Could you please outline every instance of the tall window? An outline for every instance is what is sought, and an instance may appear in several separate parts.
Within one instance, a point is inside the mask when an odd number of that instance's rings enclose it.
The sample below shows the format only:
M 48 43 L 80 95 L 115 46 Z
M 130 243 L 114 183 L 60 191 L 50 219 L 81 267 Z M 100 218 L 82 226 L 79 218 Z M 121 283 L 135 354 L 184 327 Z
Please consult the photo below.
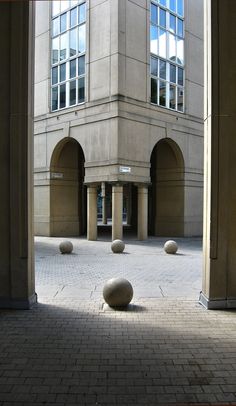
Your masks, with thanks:
M 184 111 L 184 0 L 152 0 L 150 6 L 150 46 L 151 58 L 150 62 L 151 84 L 151 103 L 182 112 Z
M 51 83 L 51 108 L 53 111 L 85 102 L 85 61 L 86 39 L 86 3 L 84 1 L 74 1 L 52 1 L 52 13 L 51 30 L 52 36 Z

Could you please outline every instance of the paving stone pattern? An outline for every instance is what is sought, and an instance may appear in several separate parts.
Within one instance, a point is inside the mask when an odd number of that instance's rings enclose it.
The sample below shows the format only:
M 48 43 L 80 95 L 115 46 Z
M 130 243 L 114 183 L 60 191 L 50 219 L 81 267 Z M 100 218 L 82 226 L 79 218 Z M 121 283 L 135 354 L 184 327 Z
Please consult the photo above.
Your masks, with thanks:
M 72 255 L 61 255 L 57 247 L 63 239 L 36 237 L 36 283 L 38 296 L 60 298 L 69 297 L 87 299 L 102 299 L 102 290 L 106 281 L 113 277 L 124 277 L 130 280 L 134 288 L 134 299 L 157 297 L 179 297 L 198 298 L 201 287 L 201 272 L 202 266 L 201 239 L 176 239 L 179 245 L 179 252 L 175 255 L 166 254 L 162 248 L 166 239 L 158 238 L 152 238 L 145 242 L 139 242 L 128 238 L 124 254 L 113 254 L 111 250 L 111 243 L 107 241 L 90 242 L 85 239 L 72 239 L 74 250 Z
M 145 244 L 129 241 L 125 255 L 116 257 L 109 252 L 109 242 L 88 243 L 84 240 L 76 240 L 74 256 L 62 256 L 57 253 L 58 239 L 37 238 L 36 245 L 37 290 L 45 293 L 39 296 L 39 304 L 29 311 L 0 311 L 0 406 L 41 405 L 73 406 L 78 405 L 111 406 L 202 405 L 236 405 L 236 313 L 232 311 L 207 311 L 197 303 L 197 297 L 192 297 L 195 290 L 190 291 L 190 297 L 181 295 L 194 283 L 200 282 L 199 269 L 201 263 L 200 240 L 182 240 L 181 254 L 175 258 L 163 255 L 161 248 L 162 241 L 156 238 Z M 116 312 L 105 305 L 98 293 L 104 279 L 113 275 L 113 269 L 122 276 L 126 275 L 140 291 L 126 310 Z M 164 295 L 154 296 L 157 282 L 163 289 Z M 90 296 L 82 295 L 83 290 L 90 292 Z M 168 290 L 169 284 L 177 287 Z M 188 269 L 190 276 L 186 283 Z M 68 294 L 63 293 L 68 286 Z

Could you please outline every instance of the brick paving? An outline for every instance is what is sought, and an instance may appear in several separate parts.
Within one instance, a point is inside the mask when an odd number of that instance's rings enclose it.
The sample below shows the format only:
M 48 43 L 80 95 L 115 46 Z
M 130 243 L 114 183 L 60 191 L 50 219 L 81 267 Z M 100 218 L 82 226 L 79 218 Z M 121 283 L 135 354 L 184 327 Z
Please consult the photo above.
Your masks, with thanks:
M 36 279 L 37 291 L 40 297 L 62 298 L 69 297 L 87 299 L 91 298 L 101 300 L 104 283 L 109 279 L 115 276 L 125 277 L 130 280 L 134 288 L 135 299 L 155 297 L 181 297 L 197 299 L 201 288 L 201 274 L 202 262 L 201 239 L 176 239 L 179 245 L 178 255 L 167 255 L 163 250 L 163 246 L 166 239 L 160 238 L 151 238 L 146 242 L 139 242 L 131 238 L 127 238 L 125 252 L 121 255 L 111 253 L 110 241 L 104 241 L 105 234 L 102 240 L 95 242 L 88 241 L 84 238 L 80 239 L 70 238 L 74 246 L 73 255 L 60 255 L 58 248 L 61 238 L 36 237 Z
M 174 257 L 162 254 L 162 239 L 155 239 L 142 244 L 129 240 L 125 250 L 130 254 L 116 255 L 110 253 L 108 241 L 91 243 L 84 240 L 74 240 L 75 254 L 68 256 L 58 254 L 57 247 L 60 239 L 36 239 L 37 292 L 41 291 L 38 304 L 30 311 L 0 311 L 0 405 L 53 405 L 62 406 L 89 405 L 150 406 L 163 405 L 167 406 L 202 405 L 236 405 L 236 313 L 232 311 L 207 311 L 197 303 L 197 299 L 200 280 L 199 268 L 201 261 L 200 240 L 179 240 L 181 255 Z M 140 291 L 126 310 L 114 311 L 104 304 L 99 292 L 104 279 L 113 274 L 113 268 L 119 275 L 126 275 Z M 160 295 L 154 296 L 157 286 L 161 286 Z M 187 289 L 192 283 L 195 288 L 188 294 Z M 183 278 L 190 272 L 188 282 Z M 170 289 L 168 284 L 176 287 Z

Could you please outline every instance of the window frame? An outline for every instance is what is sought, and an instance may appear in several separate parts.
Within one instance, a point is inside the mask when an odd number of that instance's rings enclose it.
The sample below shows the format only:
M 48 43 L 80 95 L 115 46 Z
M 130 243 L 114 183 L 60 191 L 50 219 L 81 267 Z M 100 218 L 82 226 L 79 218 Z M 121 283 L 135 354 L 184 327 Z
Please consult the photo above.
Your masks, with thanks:
M 150 31 L 150 103 L 153 105 L 183 114 L 185 113 L 185 39 L 185 35 L 184 0 L 183 1 L 183 15 L 178 14 L 178 0 L 176 2 L 176 10 L 174 13 L 170 8 L 170 0 L 166 0 L 166 4 L 165 6 L 161 4 L 161 0 L 150 0 L 150 17 L 149 21 Z M 166 52 L 164 57 L 160 55 L 159 44 L 159 29 L 165 30 L 166 40 L 165 38 L 166 48 Z M 160 102 L 160 83 L 164 82 L 166 83 L 166 102 L 164 106 Z M 175 39 L 175 61 L 170 59 L 170 35 L 173 35 Z M 178 39 L 182 40 L 183 52 L 183 61 L 178 60 L 177 47 Z M 151 83 L 153 79 L 157 82 L 157 95 L 156 104 L 153 100 Z M 160 11 L 165 9 L 166 15 L 166 27 L 160 26 Z M 162 61 L 166 63 L 166 78 L 164 79 L 160 77 L 160 64 Z M 171 97 L 171 86 L 175 86 L 175 108 L 171 107 L 170 103 Z M 151 45 L 151 32 L 156 31 L 151 27 L 156 27 L 157 31 L 157 44 Z M 175 82 L 171 82 L 170 73 L 171 65 L 175 66 L 176 70 L 175 74 L 176 78 Z M 151 67 L 153 59 L 155 59 L 158 66 L 157 71 L 157 75 L 153 74 Z M 182 105 L 182 109 L 178 109 L 178 97 L 180 90 L 183 96 Z M 179 76 L 179 69 L 183 70 L 183 85 L 179 84 L 178 80 Z M 175 33 L 171 28 L 170 22 L 172 14 L 175 18 Z M 153 6 L 157 8 L 154 13 L 157 17 L 156 24 L 153 20 L 152 15 Z M 178 27 L 180 19 L 182 22 L 182 36 L 179 35 Z M 153 52 L 156 47 L 157 53 Z
M 61 11 L 61 2 L 59 2 L 59 12 L 53 15 L 53 2 L 51 2 L 50 27 L 51 52 L 50 55 L 50 112 L 52 113 L 82 105 L 86 102 L 86 64 L 87 32 L 86 28 L 87 24 L 87 5 L 86 0 L 73 1 L 69 0 L 67 8 Z M 76 44 L 76 52 L 74 55 L 70 55 L 70 32 L 75 30 Z M 75 103 L 70 104 L 70 83 L 76 80 L 76 98 Z M 84 50 L 79 53 L 79 27 L 81 27 L 84 26 Z M 61 45 L 61 37 L 66 33 L 66 56 L 64 59 L 60 59 Z M 65 84 L 65 106 L 61 107 L 60 104 L 60 88 Z M 79 101 L 79 83 L 82 78 L 84 85 L 83 89 L 84 95 L 83 101 Z M 66 31 L 61 32 L 60 28 L 61 24 L 60 17 L 66 13 Z M 70 62 L 76 60 L 76 71 L 74 77 L 70 77 Z M 53 40 L 57 40 L 57 61 L 53 62 Z M 59 28 L 57 35 L 53 35 L 53 21 L 58 18 L 59 18 L 58 24 Z M 71 11 L 76 9 L 76 25 L 71 25 Z M 65 79 L 61 82 L 60 73 L 60 67 L 65 63 Z M 83 63 L 84 69 L 83 73 L 79 74 L 79 59 L 85 58 Z M 84 8 L 84 17 L 83 21 L 79 21 L 79 10 L 82 5 Z M 53 93 L 57 87 L 57 108 L 54 108 Z M 54 68 L 57 68 L 57 83 L 53 83 L 53 75 L 52 73 Z

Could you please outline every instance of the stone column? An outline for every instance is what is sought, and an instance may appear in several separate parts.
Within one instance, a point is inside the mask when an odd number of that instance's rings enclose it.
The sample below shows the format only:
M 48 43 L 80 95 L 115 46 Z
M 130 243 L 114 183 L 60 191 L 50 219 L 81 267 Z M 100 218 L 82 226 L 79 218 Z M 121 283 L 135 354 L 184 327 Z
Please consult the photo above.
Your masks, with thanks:
M 102 194 L 101 192 L 102 200 L 102 222 L 103 224 L 107 224 L 107 216 L 106 199 L 106 187 L 105 182 L 102 182 L 101 188 Z
M 138 188 L 138 239 L 141 240 L 146 240 L 148 236 L 148 188 L 147 186 L 139 185 Z
M 33 220 L 32 216 L 33 198 L 33 181 L 32 177 L 33 169 L 33 87 L 34 62 L 34 2 L 19 1 L 21 2 L 1 2 L 0 24 L 1 28 L 0 50 L 2 58 L 1 63 L 0 135 L 0 173 L 1 195 L 0 226 L 0 245 L 1 249 L 0 262 L 0 308 L 11 308 L 28 309 L 36 300 L 34 270 Z
M 112 241 L 116 239 L 122 239 L 123 237 L 123 186 L 117 185 L 113 185 L 112 188 Z
M 128 185 L 127 202 L 127 225 L 131 225 L 132 206 L 132 196 L 131 189 L 132 185 L 130 184 Z
M 236 74 L 236 58 L 235 47 L 236 27 L 235 23 L 236 5 L 235 0 L 205 0 L 205 123 L 205 155 L 204 182 L 205 186 L 204 197 L 204 262 L 202 291 L 200 295 L 200 302 L 207 308 L 212 309 L 235 308 L 236 304 L 236 236 L 236 189 L 235 185 L 236 173 L 236 140 L 235 131 L 236 125 L 235 102 Z
M 87 188 L 87 239 L 92 241 L 97 240 L 97 187 L 88 185 Z

